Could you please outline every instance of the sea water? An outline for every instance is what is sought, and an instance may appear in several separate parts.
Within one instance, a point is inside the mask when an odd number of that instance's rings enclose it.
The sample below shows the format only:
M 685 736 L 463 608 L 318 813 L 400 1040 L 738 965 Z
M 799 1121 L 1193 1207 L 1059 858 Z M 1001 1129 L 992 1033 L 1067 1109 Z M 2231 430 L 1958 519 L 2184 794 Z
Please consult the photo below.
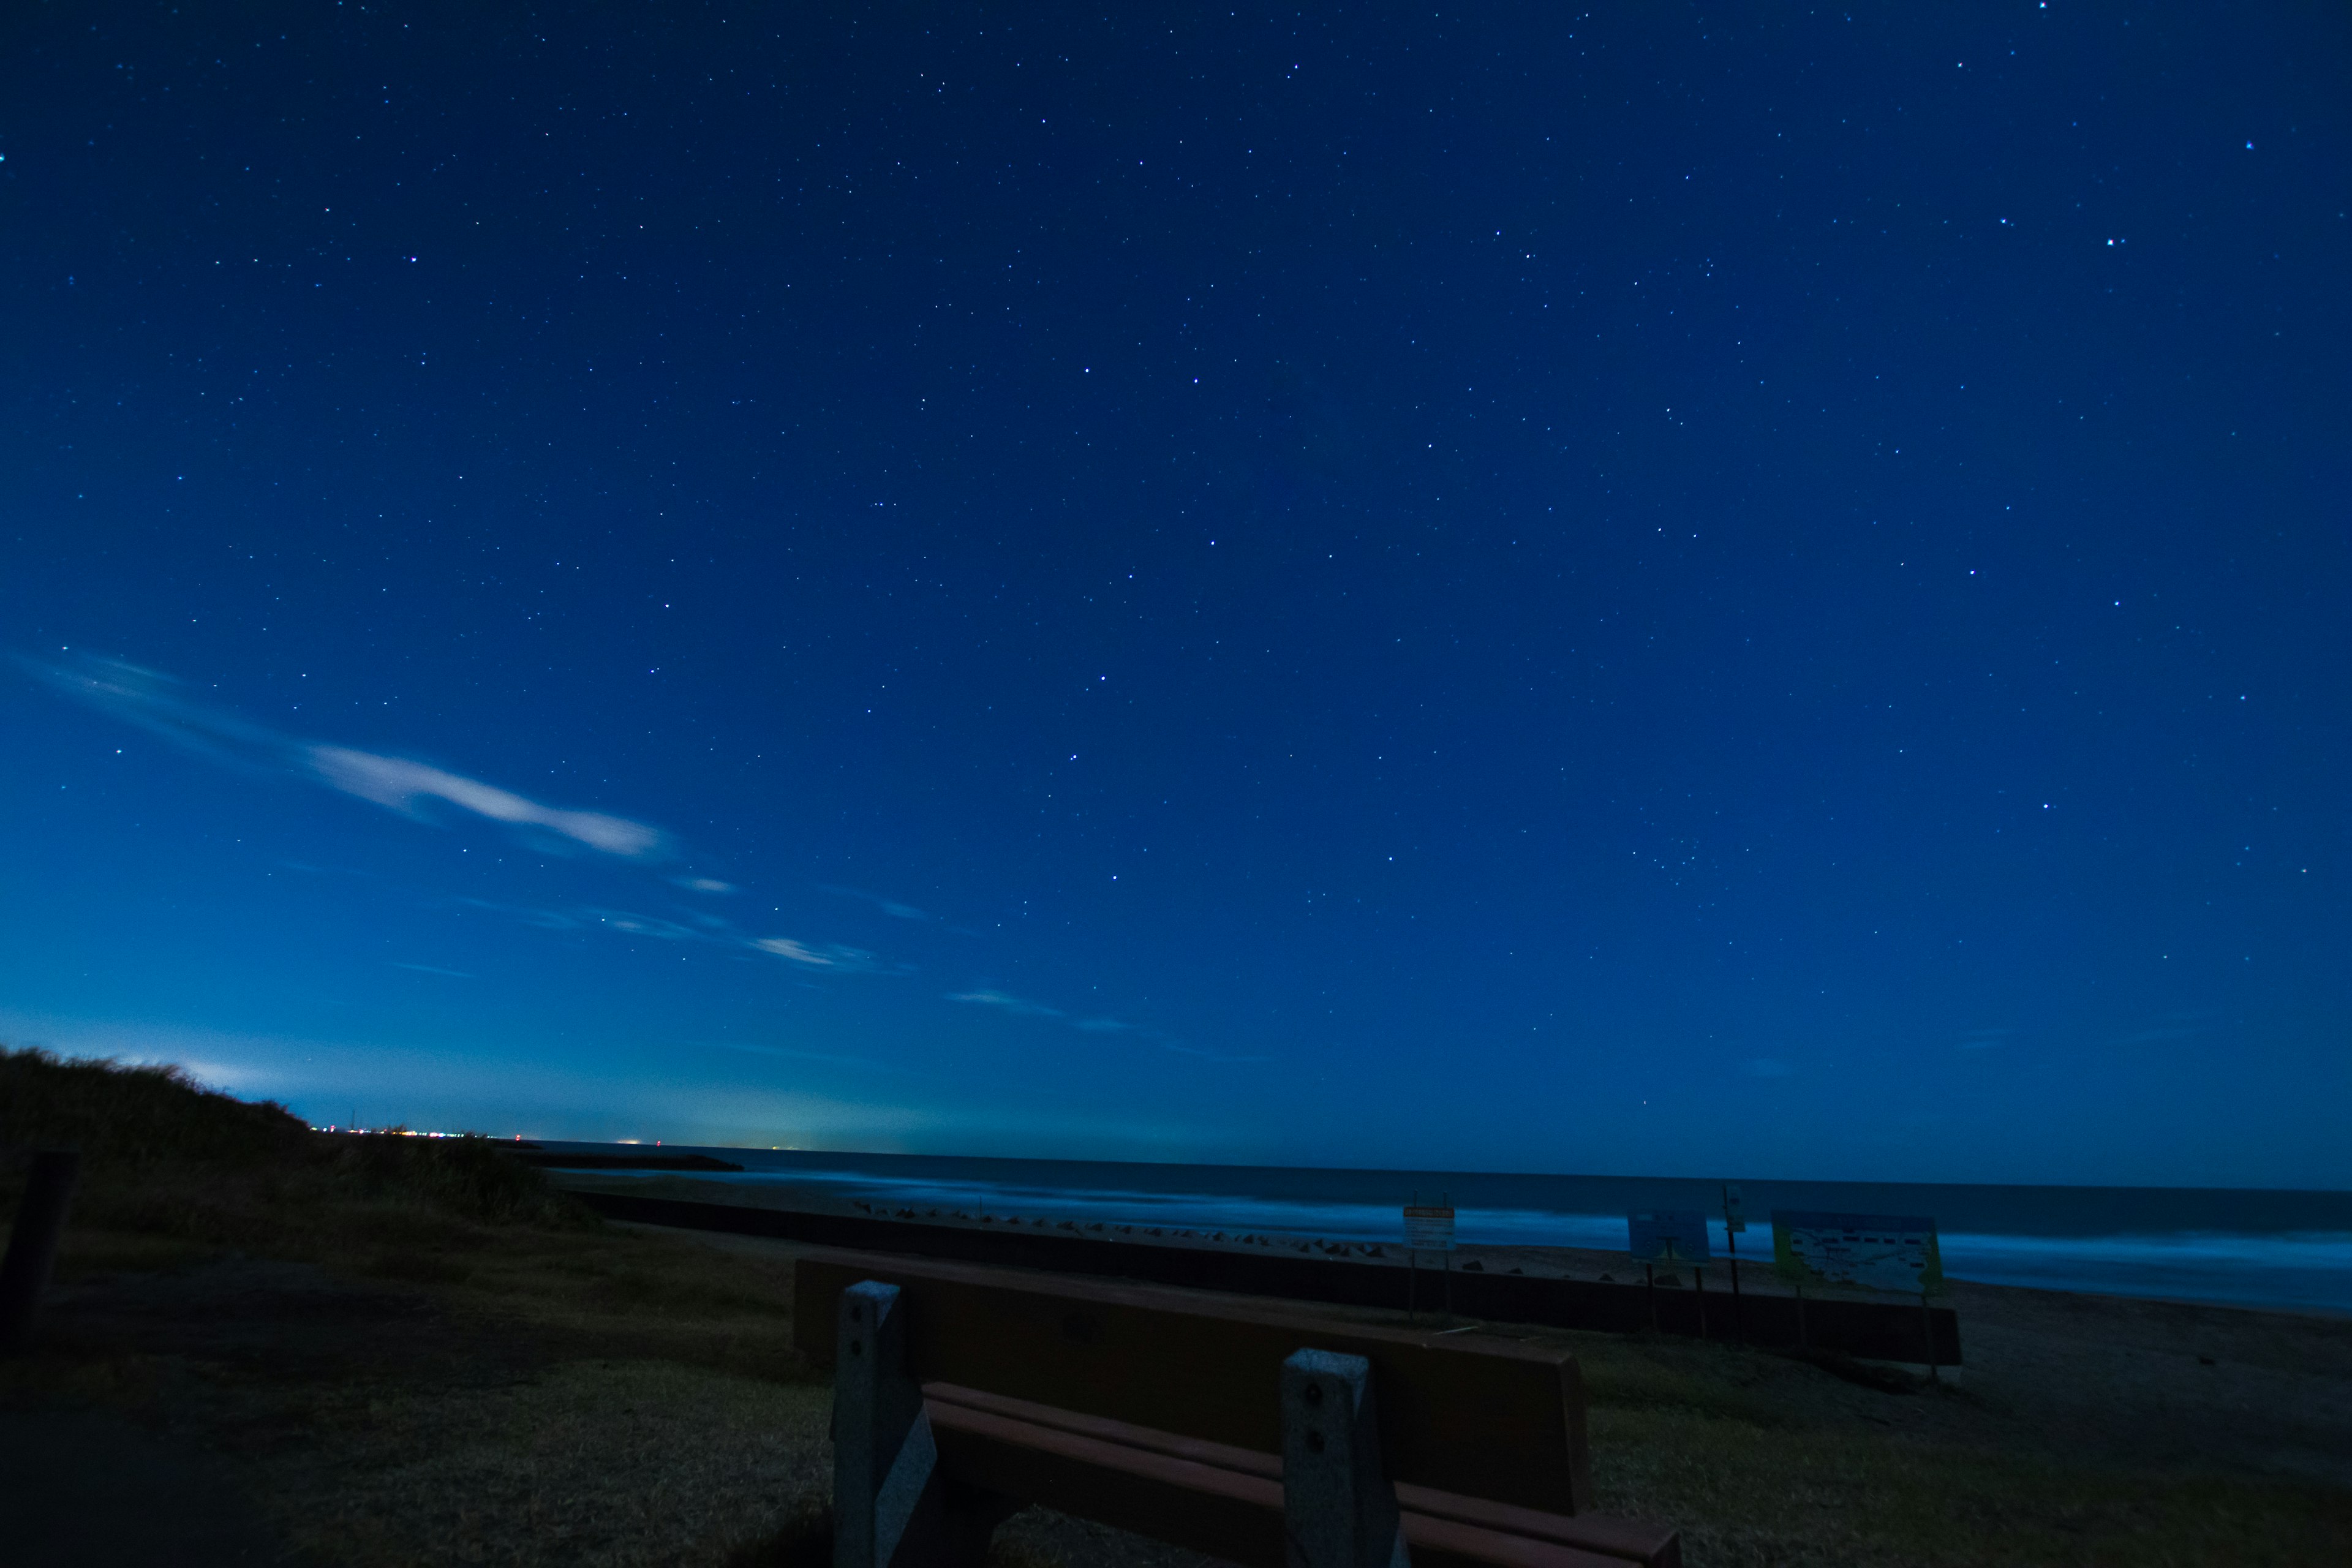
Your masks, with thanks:
M 1675 1208 L 1716 1213 L 1711 1242 L 1722 1255 L 1721 1183 L 1686 1179 L 1122 1163 L 667 1147 L 662 1153 L 705 1153 L 748 1167 L 710 1181 L 818 1187 L 842 1201 L 899 1208 L 1371 1241 L 1399 1240 L 1403 1204 L 1452 1201 L 1460 1243 L 1624 1249 L 1628 1212 Z M 1769 1258 L 1772 1208 L 1932 1216 L 1937 1224 L 1944 1272 L 1953 1279 L 2057 1289 L 2352 1314 L 2352 1193 L 2232 1189 L 2101 1188 L 1748 1181 L 1741 1182 L 1751 1228 L 1739 1238 L 1742 1257 Z M 622 1152 L 616 1146 L 548 1142 L 550 1151 Z

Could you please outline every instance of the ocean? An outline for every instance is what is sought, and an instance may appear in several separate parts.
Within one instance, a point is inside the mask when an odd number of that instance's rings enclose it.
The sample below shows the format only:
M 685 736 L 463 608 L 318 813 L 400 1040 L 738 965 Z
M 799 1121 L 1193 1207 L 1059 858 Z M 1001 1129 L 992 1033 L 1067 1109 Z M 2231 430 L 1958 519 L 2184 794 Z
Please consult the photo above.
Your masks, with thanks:
M 1623 1249 L 1628 1212 L 1675 1208 L 1717 1212 L 1711 1240 L 1721 1256 L 1720 1183 L 1688 1179 L 1132 1163 L 771 1151 L 665 1145 L 662 1153 L 708 1153 L 748 1167 L 709 1181 L 817 1186 L 841 1200 L 907 1207 L 1371 1241 L 1397 1241 L 1404 1203 L 1452 1201 L 1460 1243 Z M 1933 1216 L 1948 1277 L 1987 1283 L 2352 1315 L 2352 1192 L 1790 1182 L 1741 1179 L 1749 1229 L 1739 1238 L 1741 1257 L 1769 1258 L 1773 1208 Z M 547 1142 L 549 1151 L 612 1153 L 632 1146 Z

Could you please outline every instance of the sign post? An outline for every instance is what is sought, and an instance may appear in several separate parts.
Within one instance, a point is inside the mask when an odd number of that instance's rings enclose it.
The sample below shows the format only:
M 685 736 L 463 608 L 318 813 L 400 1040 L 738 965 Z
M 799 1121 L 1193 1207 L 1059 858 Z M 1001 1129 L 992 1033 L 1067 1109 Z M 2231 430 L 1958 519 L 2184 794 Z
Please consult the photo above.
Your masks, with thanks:
M 1444 1310 L 1450 1317 L 1450 1255 L 1454 1244 L 1454 1211 L 1450 1203 L 1450 1194 L 1442 1194 L 1437 1205 L 1421 1205 L 1416 1192 L 1412 1202 L 1403 1208 L 1402 1214 L 1409 1264 L 1408 1298 L 1409 1319 L 1416 1307 L 1417 1258 L 1423 1250 L 1439 1252 L 1444 1274 Z
M 1629 1252 L 1644 1266 L 1652 1329 L 1657 1329 L 1654 1290 L 1654 1267 L 1659 1264 L 1691 1266 L 1699 1297 L 1700 1327 L 1703 1339 L 1706 1330 L 1703 1279 L 1699 1271 L 1711 1256 L 1706 1215 L 1701 1211 L 1657 1211 L 1628 1214 Z
M 1744 1310 L 1741 1300 L 1737 1254 L 1736 1236 L 1746 1229 L 1744 1215 L 1744 1198 L 1740 1187 L 1734 1184 L 1724 1184 L 1722 1187 L 1723 1210 L 1726 1226 L 1727 1257 L 1735 1310 L 1735 1334 L 1744 1342 Z

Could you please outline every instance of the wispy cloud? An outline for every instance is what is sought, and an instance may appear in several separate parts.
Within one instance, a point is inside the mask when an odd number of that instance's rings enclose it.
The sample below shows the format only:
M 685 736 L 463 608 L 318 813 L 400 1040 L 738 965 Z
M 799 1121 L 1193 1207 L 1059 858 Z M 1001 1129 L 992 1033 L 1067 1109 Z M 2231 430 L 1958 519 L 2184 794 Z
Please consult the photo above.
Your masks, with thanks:
M 646 937 L 667 942 L 698 942 L 724 939 L 700 924 L 688 924 L 657 916 L 646 915 L 625 910 L 592 908 L 578 911 L 577 919 L 583 923 L 593 923 L 620 934 Z
M 648 825 L 605 814 L 551 807 L 503 789 L 409 759 L 377 754 L 335 745 L 307 745 L 299 748 L 312 772 L 328 785 L 415 819 L 429 820 L 425 806 L 432 801 L 445 802 L 488 819 L 518 826 L 542 829 L 593 849 L 626 858 L 644 858 L 663 854 L 667 836 Z
M 1143 1044 L 1179 1055 L 1224 1063 L 1259 1062 L 1274 1059 L 1265 1055 L 1227 1053 L 1198 1047 L 1159 1030 L 1111 1017 L 1094 1016 L 1076 1017 L 1060 1008 L 991 988 L 948 994 L 947 1001 L 993 1008 L 1011 1015 L 1057 1020 L 1081 1032 L 1128 1036 Z
M 1056 1018 L 1066 1016 L 1060 1009 L 991 989 L 949 994 L 945 999 L 957 1003 L 993 1007 L 1014 1015 Z
M 1267 1062 L 1276 1059 L 1272 1055 L 1220 1052 L 1192 1046 L 1171 1037 L 1148 1031 L 1142 1036 L 1150 1044 L 1171 1053 L 1215 1062 L 1231 1064 Z
M 871 952 L 838 944 L 814 944 L 790 938 L 770 937 L 749 940 L 750 947 L 812 968 L 829 969 L 845 973 L 875 973 L 887 966 Z
M 462 896 L 450 900 L 454 904 L 502 914 L 543 930 L 566 931 L 579 929 L 583 922 L 579 915 L 569 911 L 541 908 L 504 904 L 477 898 Z M 587 911 L 592 919 L 594 911 Z
M 1790 1076 L 1795 1069 L 1788 1063 L 1776 1058 L 1759 1058 L 1749 1059 L 1745 1065 L 1745 1069 L 1748 1075 L 1759 1078 L 1776 1078 Z
M 2190 1038 L 2213 1032 L 2214 1023 L 2195 1017 L 2182 1017 L 2156 1024 L 2120 1037 L 2116 1043 L 2125 1045 L 2152 1045 Z
M 391 960 L 391 966 L 423 973 L 453 978 L 475 978 L 474 974 L 436 966 Z
M 417 761 L 289 736 L 188 700 L 184 684 L 158 672 L 121 661 L 84 658 L 65 664 L 24 660 L 43 681 L 69 696 L 229 765 L 304 778 L 417 820 L 430 820 L 436 803 L 523 830 L 545 846 L 575 845 L 624 859 L 643 861 L 668 858 L 669 837 L 653 826 L 609 814 L 552 806 L 505 789 Z
M 696 894 L 722 895 L 739 890 L 727 880 L 677 870 L 678 847 L 670 835 L 652 824 L 606 812 L 558 805 L 415 758 L 291 735 L 250 722 L 198 700 L 185 682 L 128 662 L 82 656 L 63 660 L 19 658 L 20 667 L 65 695 L 234 769 L 320 785 L 415 821 L 434 822 L 457 813 L 499 824 L 544 850 L 581 849 L 661 873 L 668 884 Z M 751 934 L 703 909 L 680 906 L 668 916 L 596 907 L 543 908 L 460 898 L 452 902 L 494 911 L 547 931 L 600 931 L 628 937 L 715 945 L 782 960 L 802 973 L 910 973 L 912 967 L 863 949 L 794 936 Z M 1201 1050 L 1153 1029 L 1104 1015 L 1076 1016 L 1049 1005 L 987 988 L 950 994 L 948 1001 L 1056 1021 L 1087 1034 L 1124 1036 L 1176 1053 L 1220 1060 L 1262 1060 Z M 920 908 L 863 889 L 819 883 L 821 891 L 868 903 L 891 919 L 929 922 L 938 918 Z M 401 963 L 397 967 L 457 978 L 474 977 L 426 965 Z
M 187 700 L 183 684 L 169 676 L 122 661 L 82 656 L 63 663 L 19 658 L 19 665 L 61 693 L 228 765 L 268 771 L 285 766 L 286 737 Z
M 1958 1043 L 1958 1048 L 1965 1050 L 1987 1050 L 2001 1047 L 2015 1031 L 2007 1027 L 1991 1027 L 1970 1030 L 1965 1033 Z
M 835 885 L 820 883 L 814 885 L 821 891 L 869 903 L 892 918 L 921 921 L 933 920 L 933 916 L 922 910 L 866 890 Z

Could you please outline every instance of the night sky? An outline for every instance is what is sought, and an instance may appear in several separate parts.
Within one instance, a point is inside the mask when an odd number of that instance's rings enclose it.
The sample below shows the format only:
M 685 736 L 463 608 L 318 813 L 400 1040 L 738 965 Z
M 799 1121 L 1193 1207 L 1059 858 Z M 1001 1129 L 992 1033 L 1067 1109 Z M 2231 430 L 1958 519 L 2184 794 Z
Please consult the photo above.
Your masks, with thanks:
M 0 49 L 0 1039 L 163 1060 L 327 1121 L 857 1150 L 1804 1178 L 2349 1185 L 2352 402 L 2352 20 L 2336 5 L 1289 9 L 195 4 L 9 5 Z

